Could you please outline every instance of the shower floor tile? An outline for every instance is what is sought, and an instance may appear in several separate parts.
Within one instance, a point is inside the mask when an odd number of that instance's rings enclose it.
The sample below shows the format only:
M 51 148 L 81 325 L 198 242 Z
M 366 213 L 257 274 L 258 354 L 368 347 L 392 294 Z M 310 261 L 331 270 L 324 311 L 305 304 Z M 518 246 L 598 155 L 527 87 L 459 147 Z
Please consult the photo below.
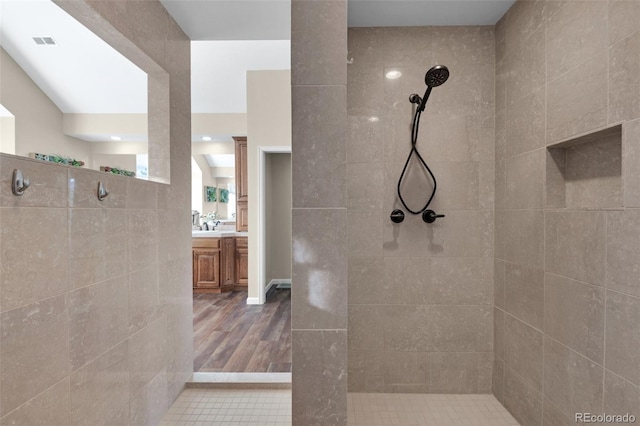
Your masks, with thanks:
M 348 426 L 390 426 L 394 425 L 403 426 L 519 426 L 519 424 L 493 395 L 468 395 L 406 394 L 359 393 L 348 393 Z
M 348 398 L 348 426 L 519 426 L 519 424 L 492 395 L 457 395 L 349 393 Z M 184 391 L 174 403 L 159 426 L 218 426 L 222 425 L 237 426 L 287 426 L 291 425 L 291 390 L 271 389 L 258 390 L 230 389 L 200 389 L 192 388 Z
M 230 389 L 199 389 L 191 388 L 183 391 L 164 417 L 159 426 L 219 426 L 223 425 L 236 426 L 244 425 L 259 426 L 291 426 L 291 390 L 269 389 L 260 390 Z

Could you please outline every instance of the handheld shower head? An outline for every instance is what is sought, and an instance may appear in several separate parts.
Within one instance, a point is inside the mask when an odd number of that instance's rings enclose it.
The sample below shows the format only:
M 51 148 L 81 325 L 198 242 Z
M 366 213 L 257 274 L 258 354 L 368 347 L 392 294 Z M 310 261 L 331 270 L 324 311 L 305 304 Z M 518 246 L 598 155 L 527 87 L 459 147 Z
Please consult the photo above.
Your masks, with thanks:
M 447 67 L 443 65 L 436 65 L 427 71 L 425 78 L 425 82 L 428 87 L 436 87 L 441 85 L 445 83 L 449 77 L 449 71 Z

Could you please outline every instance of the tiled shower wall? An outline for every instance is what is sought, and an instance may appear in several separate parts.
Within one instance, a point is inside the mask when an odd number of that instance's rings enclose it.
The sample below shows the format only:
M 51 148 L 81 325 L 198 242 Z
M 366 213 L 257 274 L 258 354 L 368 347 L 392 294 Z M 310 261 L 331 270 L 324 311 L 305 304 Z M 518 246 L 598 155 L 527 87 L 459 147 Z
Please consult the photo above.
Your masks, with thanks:
M 573 425 L 575 412 L 640 415 L 640 199 L 638 195 L 640 164 L 640 1 L 519 1 L 496 25 L 496 167 L 495 358 L 493 392 L 523 425 Z M 566 175 L 567 185 L 589 185 L 591 189 L 580 194 L 580 207 L 557 208 L 552 180 L 545 178 L 545 170 L 554 166 L 546 146 L 619 123 L 623 124 L 621 144 L 594 145 L 596 156 L 578 157 L 574 165 L 583 168 L 583 182 Z M 612 187 L 610 178 L 617 176 L 617 183 Z
M 192 317 L 190 279 L 190 51 L 188 39 L 157 1 L 86 2 L 74 0 L 61 3 L 77 12 L 107 34 L 113 35 L 116 27 L 128 40 L 120 47 L 131 53 L 141 49 L 170 75 L 171 185 L 165 185 L 5 155 L 0 156 L 0 373 L 0 424 L 30 425 L 150 425 L 157 424 L 192 373 Z M 11 194 L 11 176 L 14 168 L 20 168 L 32 184 L 21 198 Z M 96 196 L 98 181 L 103 181 L 110 194 L 103 203 Z
M 347 165 L 348 317 L 349 392 L 369 392 L 490 393 L 493 356 L 492 324 L 493 320 L 494 98 L 494 27 L 457 27 L 350 28 L 348 34 L 348 122 Z M 434 88 L 422 118 L 418 148 L 437 178 L 438 191 L 430 208 L 447 216 L 429 225 L 407 211 L 404 222 L 394 225 L 388 217 L 393 209 L 402 208 L 396 194 L 396 185 L 411 147 L 412 106 L 407 99 L 413 92 L 422 96 L 426 88 L 424 78 L 426 71 L 435 64 L 447 65 L 452 75 L 443 86 Z M 432 188 L 417 162 L 412 160 L 402 194 L 412 210 L 422 208 Z M 386 79 L 385 74 L 392 70 L 401 71 L 401 77 L 394 80 Z
M 347 224 L 345 186 L 347 75 L 345 53 L 347 49 L 347 0 L 292 0 L 291 64 L 292 92 L 292 275 L 292 377 L 292 422 L 294 426 L 321 425 L 347 425 L 347 280 L 347 243 L 344 238 Z

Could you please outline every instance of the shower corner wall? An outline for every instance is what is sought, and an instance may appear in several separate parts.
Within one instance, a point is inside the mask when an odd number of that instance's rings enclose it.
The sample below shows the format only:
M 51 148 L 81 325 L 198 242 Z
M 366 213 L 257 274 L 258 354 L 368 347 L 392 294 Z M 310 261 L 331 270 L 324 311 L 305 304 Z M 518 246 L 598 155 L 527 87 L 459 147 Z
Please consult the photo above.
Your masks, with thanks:
M 494 205 L 494 107 L 495 44 L 493 27 L 472 26 L 468 27 L 419 27 L 349 28 L 348 35 L 347 113 L 348 117 L 347 161 L 348 321 L 348 392 L 425 393 L 491 393 L 493 363 Z M 411 146 L 412 105 L 408 101 L 410 93 L 423 93 L 425 72 L 435 64 L 447 65 L 452 75 L 445 84 L 434 89 L 422 118 L 418 148 L 438 179 L 438 191 L 430 208 L 447 216 L 431 224 L 424 223 L 419 215 L 408 214 L 402 223 L 394 224 L 388 219 L 392 209 L 402 208 L 396 194 L 396 185 Z M 431 185 L 413 164 L 403 185 L 403 196 L 411 208 L 422 207 Z M 391 70 L 402 72 L 399 79 L 386 79 L 384 75 Z
M 574 424 L 576 412 L 640 415 L 640 282 L 638 276 L 640 241 L 639 187 L 640 163 L 640 19 L 640 2 L 518 1 L 496 25 L 495 289 L 493 393 L 521 424 Z

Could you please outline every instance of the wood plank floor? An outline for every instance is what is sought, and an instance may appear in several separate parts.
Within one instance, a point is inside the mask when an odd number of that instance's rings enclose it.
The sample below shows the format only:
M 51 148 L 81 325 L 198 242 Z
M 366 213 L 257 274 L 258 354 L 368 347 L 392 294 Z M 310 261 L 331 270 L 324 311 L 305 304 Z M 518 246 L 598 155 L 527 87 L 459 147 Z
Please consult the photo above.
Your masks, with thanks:
M 218 294 L 202 294 L 194 295 L 193 305 L 194 317 L 194 371 L 199 372 L 291 372 L 291 292 L 288 288 L 270 291 L 265 305 L 246 305 L 247 290 Z

